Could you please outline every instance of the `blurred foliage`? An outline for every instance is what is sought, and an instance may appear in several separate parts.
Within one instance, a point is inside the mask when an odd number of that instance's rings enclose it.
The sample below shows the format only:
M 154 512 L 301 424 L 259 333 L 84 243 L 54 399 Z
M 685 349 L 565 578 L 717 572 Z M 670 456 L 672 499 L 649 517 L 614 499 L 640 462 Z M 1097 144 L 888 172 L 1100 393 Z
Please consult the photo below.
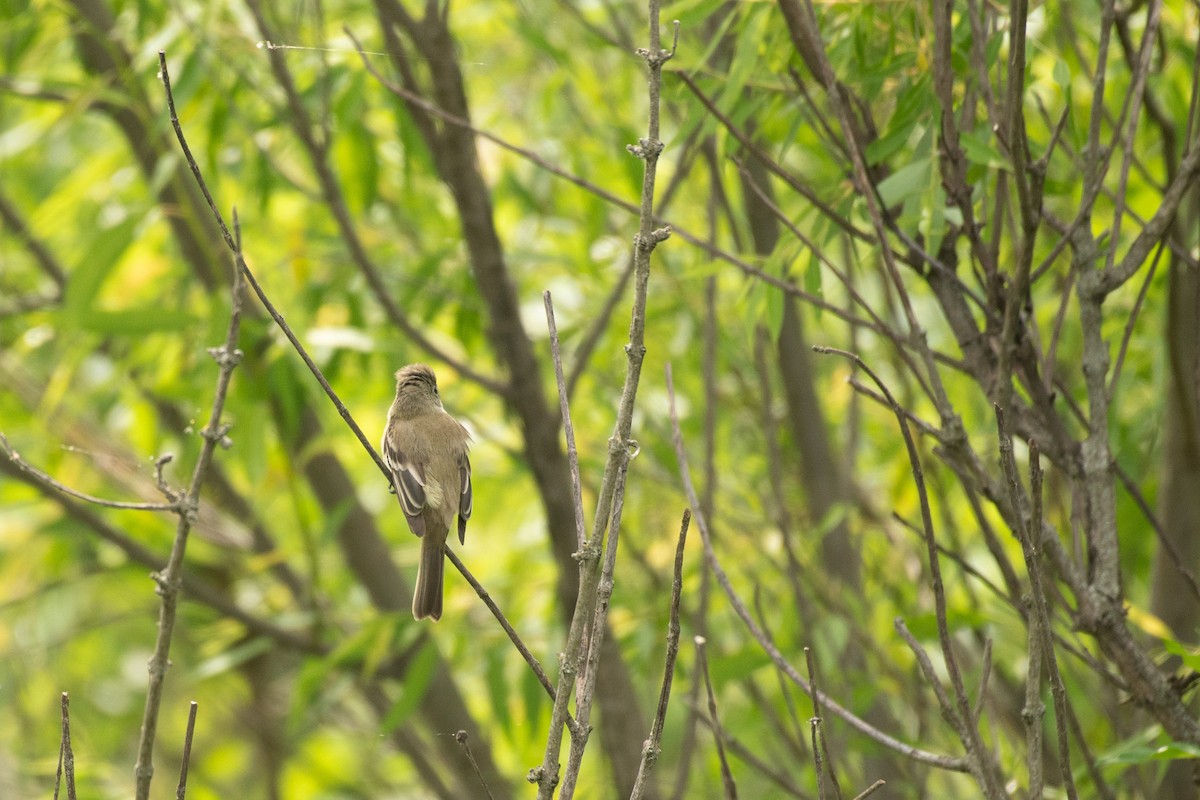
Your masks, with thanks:
M 161 192 L 180 165 L 157 76 L 157 51 L 167 51 L 181 120 L 221 211 L 237 206 L 248 263 L 371 439 L 381 431 L 398 365 L 429 358 L 390 325 L 349 256 L 245 6 L 235 3 L 111 1 L 112 43 L 132 58 L 123 82 L 111 83 L 80 63 L 76 3 L 0 1 L 0 190 L 68 276 L 62 293 L 11 228 L 0 237 L 0 304 L 41 295 L 55 302 L 0 318 L 0 429 L 24 458 L 72 488 L 113 499 L 156 501 L 153 459 L 172 452 L 168 482 L 183 486 L 198 452 L 217 370 L 204 350 L 220 341 L 228 313 L 228 257 L 212 240 L 209 287 L 190 266 Z M 811 645 L 829 692 L 853 709 L 888 708 L 897 737 L 940 752 L 959 752 L 892 623 L 899 616 L 922 642 L 936 643 L 922 540 L 899 522 L 919 519 L 912 474 L 891 413 L 854 395 L 844 361 L 816 359 L 823 412 L 864 502 L 844 510 L 864 559 L 863 592 L 846 593 L 819 563 L 820 520 L 808 514 L 776 372 L 765 433 L 753 347 L 759 326 L 780 330 L 781 295 L 675 236 L 655 252 L 643 378 L 611 625 L 648 715 L 661 679 L 671 564 L 683 501 L 670 441 L 663 367 L 672 363 L 695 474 L 703 449 L 704 282 L 717 279 L 715 453 L 717 547 L 743 596 L 757 600 L 781 649 L 799 666 Z M 324 423 L 325 439 L 307 446 L 336 454 L 410 576 L 417 552 L 384 482 L 268 318 L 248 317 L 227 411 L 234 446 L 216 460 L 279 545 L 269 556 L 248 551 L 246 521 L 224 512 L 198 526 L 187 562 L 246 610 L 292 629 L 316 629 L 333 651 L 326 657 L 287 652 L 201 604 L 182 604 L 160 724 L 156 796 L 175 780 L 189 699 L 201 703 L 189 797 L 315 797 L 425 797 L 419 772 L 387 743 L 386 733 L 408 725 L 433 663 L 419 654 L 379 718 L 353 689 L 389 654 L 412 643 L 418 630 L 407 616 L 379 615 L 347 569 L 333 539 L 338 519 L 323 512 L 288 446 L 307 407 Z M 46 796 L 54 780 L 60 691 L 70 691 L 80 798 L 128 797 L 158 600 L 147 572 L 37 489 L 0 473 L 0 797 Z M 342 26 L 361 38 L 374 67 L 392 72 L 370 3 L 280 5 L 271 16 L 307 111 L 329 135 L 329 158 L 362 239 L 394 298 L 440 347 L 486 374 L 502 376 L 452 204 L 403 105 L 367 73 Z M 645 128 L 643 65 L 629 50 L 645 40 L 640 4 L 452 3 L 451 14 L 475 125 L 635 203 L 642 166 L 624 150 Z M 624 271 L 635 217 L 484 140 L 478 146 L 526 328 L 543 357 L 545 388 L 554 396 L 540 292 L 553 291 L 565 353 L 572 359 Z M 939 111 L 929 74 L 932 23 L 923 4 L 833 4 L 817 9 L 834 70 L 867 99 L 880 128 L 868 156 L 891 169 L 879 192 L 935 250 L 957 210 L 946 207 L 935 150 Z M 663 11 L 682 25 L 675 70 L 689 72 L 713 100 L 841 213 L 862 223 L 862 203 L 826 137 L 798 101 L 789 72 L 801 66 L 773 4 L 681 0 Z M 439 364 L 445 406 L 472 427 L 476 508 L 462 556 L 546 666 L 554 666 L 563 635 L 538 493 L 522 458 L 522 431 L 497 397 Z M 516 784 L 541 757 L 550 702 L 473 593 L 451 573 L 445 618 L 432 633 L 503 771 Z M 1046 210 L 1071 220 L 1082 186 L 1072 155 L 1084 147 L 1091 88 L 1081 57 L 1094 61 L 1090 3 L 1039 5 L 1032 19 L 1026 115 L 1040 153 L 1065 108 L 1068 123 L 1046 176 Z M 713 590 L 706 634 L 725 728 L 748 750 L 814 795 L 813 768 L 780 739 L 781 727 L 806 748 L 810 701 L 780 681 L 721 596 Z M 713 204 L 715 181 L 739 196 L 735 141 L 668 70 L 661 187 L 680 181 L 665 218 L 750 260 L 746 220 Z M 992 639 L 998 692 L 1022 685 L 1026 626 L 980 577 L 997 582 L 962 492 L 922 440 L 940 532 L 981 577 L 947 565 L 951 625 L 966 649 Z M 1131 338 L 1115 397 L 1112 448 L 1153 503 L 1161 440 L 1164 272 L 1159 270 Z M 602 470 L 625 364 L 628 292 L 607 321 L 572 399 L 588 510 Z M 932 412 L 888 343 L 807 306 L 802 312 L 812 342 L 856 349 L 916 414 Z M 669 788 L 680 762 L 701 577 L 698 532 L 692 532 L 685 578 L 684 641 L 657 777 Z M 865 246 L 842 246 L 839 230 L 797 195 L 781 195 L 783 214 L 854 273 L 858 291 L 885 313 L 891 297 Z M 1106 709 L 1077 705 L 1080 725 L 1111 778 L 1164 755 L 1154 726 L 1110 727 Z M 1187 104 L 1196 25 L 1193 7 L 1165 7 L 1166 55 L 1154 89 L 1165 104 Z M 761 266 L 838 306 L 849 306 L 842 284 L 787 236 Z M 796 604 L 768 487 L 766 437 L 780 441 L 805 599 Z M 1119 499 L 1129 603 L 1144 606 L 1155 541 L 1135 504 Z M 946 383 L 974 446 L 994 452 L 992 407 L 972 382 L 950 371 Z M 175 524 L 168 515 L 96 509 L 104 522 L 163 557 Z M 1147 217 L 1159 199 L 1161 140 L 1144 126 L 1135 142 L 1147 168 L 1130 176 L 1129 208 Z M 1010 168 L 993 131 L 984 124 L 962 135 L 973 182 Z M 863 763 L 877 748 L 830 719 L 843 786 L 867 787 Z M 147 172 L 104 105 L 130 110 L 167 146 Z M 884 796 L 961 796 L 974 786 L 967 777 L 912 767 L 913 791 Z M 715 748 L 701 727 L 688 797 L 719 797 Z M 935 348 L 955 349 L 925 289 L 913 297 Z M 736 767 L 743 796 L 768 797 L 781 790 L 757 769 Z M 596 754 L 584 770 L 582 797 L 613 796 Z M 1047 514 L 1070 532 L 1070 500 L 1049 476 Z M 956 16 L 956 71 L 968 81 L 971 26 Z M 1099 681 L 1084 663 L 1063 664 L 1072 692 L 1091 692 Z M 285 562 L 302 576 L 312 596 L 296 599 L 271 571 Z M 1070 324 L 1062 329 L 1058 363 L 1076 366 L 1082 344 Z M 1054 327 L 1056 289 L 1033 304 L 1043 329 Z M 431 753 L 455 747 L 451 730 L 421 731 Z M 1022 755 L 998 735 L 1001 762 L 1019 774 Z M 1005 37 L 985 41 L 989 63 L 1004 63 Z M 1079 374 L 1063 368 L 1068 394 L 1083 401 Z M 1125 315 L 1111 313 L 1105 335 L 1119 342 Z M 1137 287 L 1128 286 L 1110 304 L 1131 310 Z M 993 515 L 1015 563 L 1021 551 Z M 712 172 L 696 142 L 714 142 Z

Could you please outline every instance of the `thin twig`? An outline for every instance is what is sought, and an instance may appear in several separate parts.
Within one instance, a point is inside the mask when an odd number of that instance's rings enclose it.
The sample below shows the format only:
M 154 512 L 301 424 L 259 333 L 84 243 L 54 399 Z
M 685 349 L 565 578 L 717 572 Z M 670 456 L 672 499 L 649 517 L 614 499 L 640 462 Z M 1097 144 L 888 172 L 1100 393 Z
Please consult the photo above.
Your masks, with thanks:
M 515 630 L 485 588 L 473 575 L 450 547 L 444 547 L 444 554 L 468 582 L 496 619 L 531 669 L 552 699 L 554 695 L 554 687 L 540 663 L 523 642 Z
M 489 800 L 494 800 L 494 796 L 491 791 L 482 773 L 470 748 L 468 740 L 468 733 L 464 730 L 459 730 L 455 735 L 455 740 L 462 748 Z
M 1015 532 L 1021 545 L 1030 580 L 1031 606 L 1029 618 L 1030 634 L 1030 674 L 1036 676 L 1043 665 L 1047 671 L 1054 703 L 1060 767 L 1068 797 L 1074 800 L 1078 797 L 1071 769 L 1065 687 L 1059 670 L 1041 569 L 1041 549 L 1036 538 L 1042 531 L 1042 473 L 1037 442 L 1029 440 L 1030 481 L 1030 515 L 1028 524 L 1019 514 Z M 1001 464 L 1014 508 L 1019 504 L 1021 487 L 1013 452 L 1013 445 L 1003 409 L 996 404 L 995 411 Z M 1030 736 L 1036 738 L 1038 754 L 1029 753 L 1031 768 L 1031 786 L 1040 785 L 1041 735 L 1041 707 L 1040 688 L 1035 698 L 1031 688 L 1027 694 L 1026 722 L 1033 727 L 1032 717 L 1036 717 L 1037 732 L 1030 730 Z
M 570 372 L 566 380 L 567 396 L 572 398 L 579 381 L 583 376 L 590 361 L 592 354 L 607 331 L 609 323 L 619 304 L 627 286 L 634 273 L 635 262 L 631 251 L 618 277 L 599 312 L 574 351 Z
M 786 721 L 775 711 L 773 702 L 765 697 L 752 677 L 747 677 L 744 688 L 749 696 L 771 722 L 775 730 L 775 736 L 781 741 L 782 745 L 792 752 L 798 763 L 807 757 L 807 751 L 804 746 L 804 731 L 792 695 L 792 689 L 786 677 L 779 669 L 775 668 L 773 673 L 788 713 Z M 761 584 L 754 589 L 754 608 L 759 625 L 769 636 L 775 636 L 770 626 L 770 619 L 763 605 L 763 594 Z M 779 607 L 773 605 L 769 613 L 771 617 L 779 617 Z M 808 628 L 808 619 L 800 618 L 801 631 Z M 787 723 L 794 727 L 788 730 Z
M 810 795 L 802 790 L 782 769 L 791 763 L 780 764 L 775 758 L 769 761 L 770 755 L 764 755 L 759 748 L 746 745 L 728 731 L 724 731 L 724 741 L 729 753 L 751 767 L 756 774 L 766 777 L 788 795 L 803 800 L 810 800 Z M 695 709 L 697 721 L 711 731 L 713 730 L 713 723 L 697 702 Z
M 821 767 L 822 755 L 825 767 L 828 771 L 834 798 L 841 800 L 841 790 L 828 749 L 827 742 L 824 732 L 824 720 L 821 710 L 819 691 L 813 691 L 812 698 L 814 715 L 813 722 L 813 738 L 814 758 L 817 765 L 819 795 L 824 798 L 824 779 Z M 809 680 L 814 689 L 819 689 L 814 658 L 811 647 L 805 646 L 804 650 Z
M 735 612 L 775 665 L 794 683 L 811 696 L 814 691 L 819 692 L 822 705 L 856 730 L 882 745 L 915 761 L 951 771 L 966 772 L 970 770 L 965 759 L 933 753 L 905 744 L 863 720 L 822 692 L 813 688 L 784 657 L 772 640 L 757 623 L 736 591 L 713 550 L 708 522 L 699 511 L 699 501 L 691 476 L 676 409 L 674 384 L 669 363 L 665 369 L 670 421 L 672 426 L 673 440 L 682 483 L 696 523 L 699 528 L 706 558 L 718 583 L 722 588 Z
M 543 297 L 560 403 L 560 411 L 563 422 L 567 446 L 567 454 L 573 493 L 573 502 L 576 526 L 577 546 L 582 549 L 586 536 L 578 453 L 573 425 L 570 414 L 568 390 L 565 381 L 560 346 L 551 293 L 549 290 L 544 290 Z
M 937 544 L 923 470 L 905 411 L 876 373 L 858 355 L 841 350 L 819 346 L 812 348 L 818 353 L 838 355 L 850 360 L 872 380 L 884 396 L 897 420 L 906 449 L 917 490 L 935 605 L 935 613 L 940 647 L 954 693 L 954 715 L 948 715 L 948 720 L 955 728 L 967 750 L 972 773 L 987 796 L 1000 797 L 1004 795 L 994 761 L 984 746 L 976 726 L 949 630 L 945 592 L 942 579 Z
M 628 463 L 626 458 L 618 472 L 614 494 L 612 515 L 600 570 L 600 578 L 596 588 L 596 599 L 591 623 L 584 635 L 586 654 L 581 673 L 576 683 L 576 720 L 570 745 L 567 765 L 560 790 L 560 800 L 571 800 L 582 768 L 582 761 L 591 730 L 590 713 L 594 701 L 600 654 L 607 628 L 606 621 L 614 585 L 615 563 L 623 513 Z
M 573 353 L 566 383 L 569 397 L 573 397 L 579 381 L 585 373 L 595 350 L 607 331 L 611 320 L 635 271 L 635 254 L 631 248 L 621 269 L 621 273 L 609 292 L 599 312 L 594 317 Z M 679 189 L 685 185 L 690 174 L 695 142 L 700 136 L 702 129 L 698 127 L 681 146 L 681 155 L 676 167 L 658 201 L 658 215 L 664 213 Z
M 853 800 L 864 800 L 876 791 L 886 785 L 886 781 L 879 779 L 865 790 L 855 797 Z
M 819 800 L 826 800 L 825 787 L 825 771 L 818 732 L 822 720 L 818 715 L 809 719 L 810 729 L 811 751 L 813 755 L 814 768 L 816 777 L 818 797 Z
M 894 628 L 913 653 L 925 679 L 933 691 L 944 717 L 948 719 L 953 719 L 955 713 L 953 704 L 941 681 L 930 657 L 925 649 L 908 628 L 902 617 L 896 617 L 893 622 Z
M 74 501 L 56 491 L 53 486 L 44 482 L 37 476 L 23 472 L 6 462 L 0 461 L 0 473 L 25 482 L 59 505 L 66 517 L 93 530 L 101 539 L 116 546 L 130 562 L 143 565 L 157 572 L 165 569 L 166 561 L 156 553 L 110 525 L 88 505 Z M 242 624 L 248 633 L 266 637 L 284 646 L 302 653 L 322 654 L 327 651 L 320 643 L 297 634 L 268 619 L 250 614 L 233 602 L 226 590 L 185 571 L 182 577 L 184 594 L 191 600 L 212 608 L 222 616 Z
M 69 695 L 65 691 L 61 695 L 61 733 L 59 761 L 54 793 L 55 800 L 59 797 L 60 787 L 60 781 L 65 773 L 67 796 L 68 800 L 77 800 L 74 767 L 74 758 L 70 736 L 69 709 Z
M 157 638 L 148 666 L 149 684 L 144 710 L 135 771 L 137 800 L 147 800 L 154 771 L 152 761 L 159 712 L 175 622 L 188 537 L 199 505 L 200 491 L 217 446 L 229 447 L 228 428 L 221 420 L 232 375 L 243 354 L 237 349 L 243 297 L 241 241 L 236 212 L 232 218 L 236 235 L 230 234 L 206 190 L 205 195 L 219 222 L 234 259 L 230 316 L 224 344 L 209 350 L 219 368 L 209 423 L 201 432 L 203 443 L 187 490 L 180 498 L 179 519 L 170 555 L 164 570 L 154 575 L 161 599 Z M 165 88 L 171 121 L 195 174 L 199 177 L 199 171 L 183 139 L 171 89 L 165 54 L 159 51 L 160 76 Z
M 754 352 L 754 361 L 759 380 L 758 388 L 768 474 L 771 488 L 771 514 L 779 530 L 786 562 L 784 573 L 790 583 L 794 601 L 802 624 L 809 628 L 811 622 L 807 613 L 804 590 L 804 569 L 796 554 L 795 536 L 785 488 L 783 457 L 779 442 L 778 424 L 775 416 L 771 381 L 766 355 L 770 335 L 765 325 L 759 325 L 756 329 Z M 797 724 L 797 736 L 802 739 L 802 732 Z M 708 574 L 706 561 L 704 575 Z
M 978 693 L 974 710 L 974 724 L 979 724 L 987 695 L 988 685 L 991 676 L 993 641 L 991 637 L 986 637 L 980 659 L 981 663 L 981 674 Z
M 33 258 L 33 260 L 52 281 L 57 289 L 56 299 L 60 299 L 67 282 L 66 271 L 42 241 L 33 235 L 26 222 L 10 199 L 0 191 L 0 219 L 16 238 L 22 242 Z
M 684 509 L 675 557 L 664 672 L 656 714 L 652 723 L 650 735 L 643 746 L 641 761 L 630 800 L 640 800 L 646 790 L 649 774 L 655 765 L 661 752 L 661 738 L 669 702 L 680 638 L 680 606 L 682 586 L 683 559 L 686 539 L 691 517 L 690 509 Z
M 1029 557 L 1033 560 L 1029 567 L 1036 611 L 1043 618 L 1039 627 L 1044 640 L 1043 650 L 1046 660 L 1055 712 L 1056 728 L 1060 767 L 1069 800 L 1079 800 L 1071 764 L 1068 728 L 1067 694 L 1059 667 L 1050 625 L 1050 615 L 1043 587 L 1044 579 L 1041 574 L 1040 551 L 1031 540 Z M 1043 478 L 1037 441 L 1030 439 L 1029 444 L 1030 478 L 1032 509 L 1030 532 L 1043 531 L 1043 501 L 1042 494 Z
M 818 796 L 819 800 L 825 800 L 825 767 L 823 761 L 823 751 L 822 742 L 823 736 L 819 736 L 819 729 L 822 719 L 818 692 L 814 691 L 812 697 L 813 715 L 810 721 L 812 754 L 817 781 Z M 814 689 L 818 688 L 815 673 L 815 667 L 811 648 L 805 645 L 804 650 L 809 680 Z
M 1136 484 L 1130 474 L 1118 464 L 1114 464 L 1114 471 L 1124 487 L 1154 531 L 1160 545 L 1167 554 L 1173 566 L 1183 579 L 1195 601 L 1200 604 L 1200 581 L 1193 570 L 1185 565 L 1183 557 L 1173 539 L 1168 536 L 1140 488 Z
M 559 779 L 559 756 L 572 684 L 581 676 L 585 686 L 594 686 L 595 670 L 577 673 L 588 661 L 584 643 L 599 633 L 591 627 L 597 618 L 595 611 L 599 602 L 602 571 L 599 549 L 607 534 L 616 536 L 616 514 L 628 463 L 638 447 L 631 437 L 634 408 L 645 351 L 646 311 L 651 254 L 658 244 L 671 236 L 668 228 L 654 228 L 654 201 L 658 159 L 664 145 L 660 140 L 659 121 L 662 66 L 674 55 L 674 50 L 661 49 L 659 25 L 659 0 L 649 0 L 650 47 L 639 52 L 649 67 L 649 116 L 646 136 L 627 149 L 644 162 L 644 169 L 638 231 L 633 240 L 635 264 L 634 295 L 627 348 L 627 370 L 598 499 L 590 538 L 579 552 L 580 579 L 575 610 L 561 657 L 562 666 L 542 763 L 530 771 L 529 780 L 538 784 L 538 800 L 550 800 Z M 575 735 L 587 736 L 586 720 L 577 708 L 580 719 Z M 563 800 L 570 799 L 564 786 Z
M 1108 248 L 1104 272 L 1111 272 L 1116 259 L 1117 246 L 1128 200 L 1128 178 L 1135 156 L 1133 141 L 1140 119 L 1140 111 L 1143 100 L 1153 52 L 1162 11 L 1162 0 L 1149 1 L 1140 50 L 1133 68 L 1133 84 L 1124 95 L 1121 112 L 1116 127 L 1120 132 L 1120 146 L 1124 154 L 1120 166 L 1111 233 L 1112 246 Z M 1111 160 L 1113 147 L 1105 158 Z
M 71 488 L 58 481 L 48 474 L 33 466 L 23 459 L 17 451 L 13 449 L 4 434 L 0 432 L 0 451 L 4 452 L 10 462 L 23 471 L 33 476 L 41 483 L 49 486 L 62 493 L 99 506 L 116 509 L 148 511 L 169 511 L 176 512 L 180 510 L 178 503 L 150 503 L 115 501 L 99 498 Z
M 1152 281 L 1156 273 L 1159 262 L 1167 242 L 1165 238 L 1158 243 L 1153 259 L 1140 288 L 1134 304 L 1127 317 L 1120 345 L 1111 373 L 1108 386 L 1108 395 L 1111 402 L 1115 394 L 1118 382 L 1123 366 L 1128 347 L 1137 323 Z
M 184 742 L 180 775 L 176 795 L 176 800 L 185 800 L 186 788 L 198 705 L 196 701 L 190 701 L 189 713 Z
M 708 711 L 721 769 L 722 781 L 726 800 L 736 800 L 737 794 L 736 785 L 726 756 L 724 744 L 724 735 L 719 719 L 716 699 L 710 677 L 706 653 L 706 641 L 704 637 L 696 636 L 695 640 L 697 665 L 702 675 L 706 691 Z
M 149 683 L 139 743 L 137 766 L 135 770 L 138 800 L 148 800 L 150 783 L 153 775 L 152 756 L 164 681 L 169 662 L 169 656 L 179 594 L 182 584 L 182 567 L 192 522 L 199 504 L 200 490 L 217 446 L 227 443 L 227 426 L 220 421 L 232 373 L 241 358 L 241 351 L 236 348 L 240 324 L 241 304 L 241 273 L 234 270 L 232 307 L 226 340 L 223 345 L 209 350 L 220 367 L 209 424 L 201 432 L 204 441 L 188 490 L 181 498 L 183 506 L 170 556 L 165 569 L 154 576 L 162 599 L 156 643 L 148 668 Z

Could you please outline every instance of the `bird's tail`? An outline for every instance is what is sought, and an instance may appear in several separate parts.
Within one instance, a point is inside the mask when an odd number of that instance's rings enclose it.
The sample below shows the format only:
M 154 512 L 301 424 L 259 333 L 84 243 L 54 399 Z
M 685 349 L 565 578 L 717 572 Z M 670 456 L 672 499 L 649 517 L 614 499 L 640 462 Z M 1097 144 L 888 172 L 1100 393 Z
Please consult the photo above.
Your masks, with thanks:
M 443 607 L 443 581 L 444 559 L 441 543 L 433 536 L 428 534 L 421 539 L 420 562 L 412 608 L 413 615 L 418 620 L 428 617 L 435 621 L 441 618 Z

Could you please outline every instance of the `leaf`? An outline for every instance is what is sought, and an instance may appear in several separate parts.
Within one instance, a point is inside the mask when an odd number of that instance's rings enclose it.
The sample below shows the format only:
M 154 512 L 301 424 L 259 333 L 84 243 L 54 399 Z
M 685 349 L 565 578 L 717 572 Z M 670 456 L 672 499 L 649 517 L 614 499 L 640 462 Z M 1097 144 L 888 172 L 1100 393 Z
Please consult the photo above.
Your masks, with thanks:
M 885 135 L 871 142 L 865 149 L 865 154 L 869 165 L 873 166 L 881 163 L 901 149 L 909 139 L 915 126 L 914 124 L 908 124 L 898 129 L 891 131 Z
M 194 671 L 195 677 L 202 679 L 216 676 L 228 672 L 262 654 L 274 649 L 275 644 L 269 637 L 257 637 L 241 643 L 222 652 L 198 664 Z
M 409 664 L 404 680 L 400 685 L 399 694 L 379 726 L 384 733 L 390 733 L 406 721 L 421 702 L 434 676 L 434 671 L 439 659 L 437 650 L 432 640 L 428 640 Z
M 504 665 L 505 660 L 504 655 L 511 651 L 493 646 L 484 649 L 483 656 L 486 666 L 485 678 L 491 702 L 491 708 L 496 717 L 500 729 L 510 732 L 514 729 L 511 705 L 509 701 L 510 694 L 509 681 Z
M 76 316 L 74 321 L 83 329 L 110 335 L 135 336 L 161 332 L 176 332 L 185 330 L 195 324 L 195 319 L 189 315 L 164 309 L 144 308 L 116 311 L 86 310 Z
M 719 654 L 710 646 L 708 650 L 710 669 L 715 683 L 727 681 L 739 681 L 744 679 L 752 673 L 771 664 L 771 657 L 756 644 L 752 646 L 747 646 L 728 654 Z
M 1011 170 L 1011 166 L 1007 158 L 992 145 L 992 135 L 990 131 L 964 131 L 960 137 L 960 144 L 969 162 L 973 164 L 995 169 Z
M 927 187 L 931 174 L 931 163 L 929 158 L 923 158 L 900 168 L 878 184 L 877 188 L 882 202 L 887 206 L 895 205 L 909 198 L 923 193 Z
M 1173 642 L 1174 638 L 1168 625 L 1159 617 L 1148 610 L 1135 604 L 1130 604 L 1128 611 L 1128 619 L 1147 633 L 1163 641 L 1164 645 L 1168 642 Z
M 1098 757 L 1096 761 L 1100 765 L 1116 764 L 1125 766 L 1143 764 L 1152 762 L 1167 761 L 1200 757 L 1200 746 L 1174 741 L 1168 741 L 1161 743 L 1147 742 L 1141 735 L 1121 743 Z
M 103 284 L 133 241 L 135 230 L 140 220 L 131 216 L 111 227 L 104 230 L 93 240 L 81 262 L 71 272 L 67 283 L 64 300 L 69 317 L 77 317 L 91 308 Z
M 818 297 L 823 295 L 823 277 L 820 260 L 815 253 L 810 251 L 807 265 L 804 271 L 804 287 L 807 292 Z M 819 314 L 821 310 L 819 307 L 814 310 Z
M 520 687 L 526 722 L 526 729 L 531 733 L 541 727 L 548 720 L 547 707 L 551 704 L 543 686 L 530 669 L 520 669 Z M 552 682 L 555 677 L 551 676 Z
M 1071 76 L 1069 68 L 1064 59 L 1058 59 L 1055 63 L 1052 73 L 1054 81 L 1065 91 L 1069 88 L 1071 81 Z
M 1167 638 L 1163 640 L 1163 645 L 1167 652 L 1180 657 L 1183 665 L 1188 668 L 1195 671 L 1200 672 L 1200 648 L 1195 648 L 1186 646 L 1172 638 Z

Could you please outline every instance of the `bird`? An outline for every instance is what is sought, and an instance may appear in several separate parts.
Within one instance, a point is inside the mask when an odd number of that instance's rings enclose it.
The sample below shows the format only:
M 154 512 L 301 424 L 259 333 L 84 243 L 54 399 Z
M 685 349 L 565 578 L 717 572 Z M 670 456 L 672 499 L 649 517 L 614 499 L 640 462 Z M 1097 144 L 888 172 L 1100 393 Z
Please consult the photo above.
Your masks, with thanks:
M 434 371 L 425 364 L 408 364 L 396 372 L 396 394 L 389 410 L 381 444 L 382 458 L 390 473 L 395 492 L 411 532 L 421 539 L 418 573 L 412 606 L 413 618 L 439 620 L 443 611 L 444 546 L 456 513 L 459 542 L 465 544 L 465 530 L 474 505 L 468 449 L 471 438 L 466 428 L 443 408 Z

